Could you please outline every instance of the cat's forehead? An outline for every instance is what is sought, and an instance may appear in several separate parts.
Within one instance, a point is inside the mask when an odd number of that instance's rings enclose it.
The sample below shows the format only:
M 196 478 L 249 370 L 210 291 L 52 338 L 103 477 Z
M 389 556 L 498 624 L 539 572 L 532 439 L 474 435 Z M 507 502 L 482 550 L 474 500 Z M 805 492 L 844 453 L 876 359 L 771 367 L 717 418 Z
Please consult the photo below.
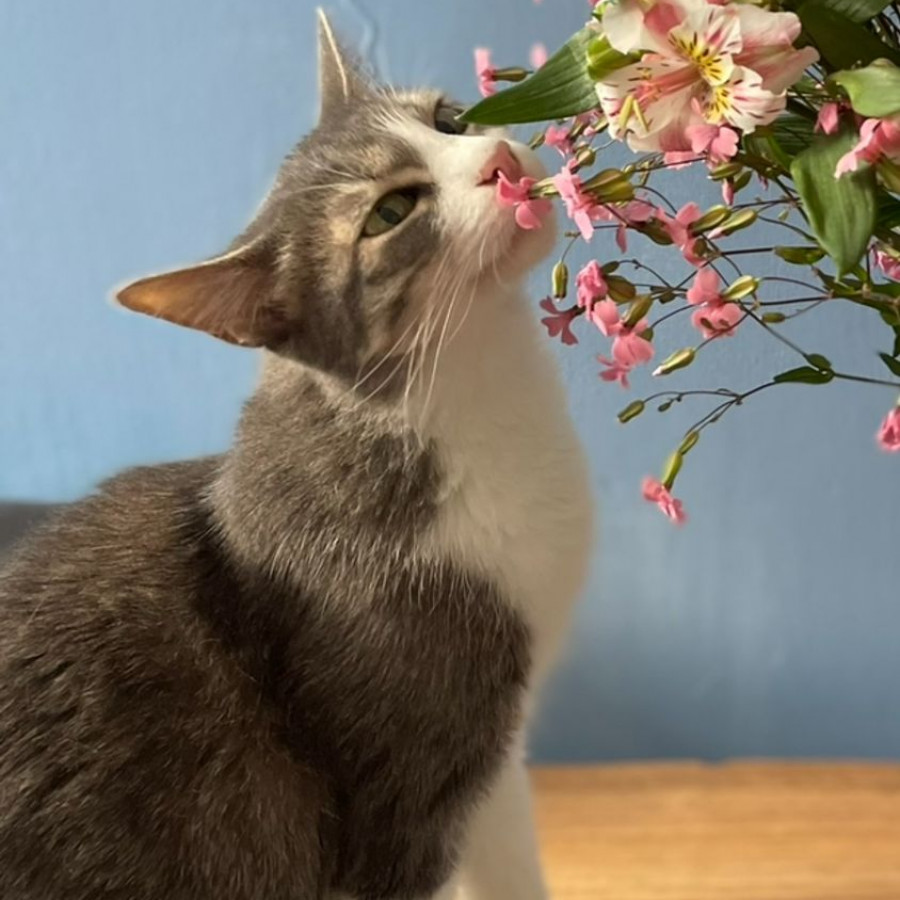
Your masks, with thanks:
M 363 100 L 348 106 L 343 116 L 329 118 L 320 124 L 298 145 L 285 166 L 306 181 L 333 180 L 380 180 L 388 178 L 398 170 L 421 167 L 422 161 L 418 153 L 403 136 L 403 124 L 412 122 L 431 127 L 434 121 L 435 110 L 444 99 L 441 93 L 433 90 L 399 91 L 381 89 L 372 93 Z

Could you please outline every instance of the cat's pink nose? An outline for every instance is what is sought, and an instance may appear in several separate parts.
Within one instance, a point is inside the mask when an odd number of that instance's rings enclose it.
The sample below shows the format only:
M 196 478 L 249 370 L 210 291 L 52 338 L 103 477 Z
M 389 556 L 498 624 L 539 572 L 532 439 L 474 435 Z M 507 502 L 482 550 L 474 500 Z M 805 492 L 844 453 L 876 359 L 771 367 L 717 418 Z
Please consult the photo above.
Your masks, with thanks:
M 496 145 L 490 157 L 480 170 L 479 177 L 479 185 L 491 184 L 496 182 L 501 171 L 509 181 L 518 182 L 524 174 L 523 168 L 507 141 L 501 140 Z

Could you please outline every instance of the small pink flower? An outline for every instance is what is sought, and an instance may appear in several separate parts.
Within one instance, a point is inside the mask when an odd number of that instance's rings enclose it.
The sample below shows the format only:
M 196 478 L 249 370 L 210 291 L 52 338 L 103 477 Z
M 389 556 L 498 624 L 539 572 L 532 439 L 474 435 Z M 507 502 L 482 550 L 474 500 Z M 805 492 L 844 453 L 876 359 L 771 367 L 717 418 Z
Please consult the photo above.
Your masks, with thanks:
M 696 254 L 697 238 L 690 232 L 690 226 L 701 217 L 702 213 L 697 203 L 690 202 L 681 208 L 674 218 L 661 210 L 657 210 L 657 216 L 662 223 L 664 228 L 674 242 L 681 250 L 685 260 L 696 267 L 705 266 L 705 261 Z
M 536 70 L 541 68 L 547 61 L 549 56 L 546 46 L 542 43 L 536 43 L 532 45 L 530 53 L 530 61 L 532 68 Z
M 619 315 L 618 308 L 612 300 L 605 299 L 593 304 L 589 314 L 591 320 L 605 337 L 616 337 L 625 330 Z
M 743 311 L 738 304 L 724 301 L 719 289 L 720 277 L 712 268 L 702 268 L 697 272 L 692 286 L 687 293 L 687 301 L 698 308 L 692 315 L 692 324 L 701 331 L 704 338 L 708 339 L 734 335 L 736 326 L 743 319 Z
M 602 269 L 596 261 L 591 261 L 576 275 L 577 299 L 578 305 L 590 313 L 596 301 L 604 299 L 607 295 L 608 289 Z
M 598 207 L 594 200 L 587 194 L 582 191 L 582 183 L 579 177 L 572 172 L 570 168 L 564 167 L 552 180 L 565 204 L 568 214 L 578 228 L 585 241 L 590 241 L 593 236 L 593 221 Z
M 900 281 L 900 257 L 895 256 L 880 248 L 876 248 L 873 252 L 874 263 L 886 276 L 894 280 Z
M 573 144 L 570 134 L 569 128 L 562 126 L 557 126 L 551 125 L 546 129 L 544 139 L 545 145 L 557 149 L 563 157 L 573 152 Z
M 491 51 L 486 48 L 476 48 L 474 52 L 476 73 L 481 94 L 485 97 L 493 95 L 496 91 L 495 77 L 496 75 L 496 68 L 492 65 L 491 56 Z
M 889 412 L 883 422 L 877 435 L 877 441 L 880 447 L 887 452 L 900 452 L 900 405 Z
M 541 323 L 545 326 L 551 338 L 559 336 L 564 345 L 573 345 L 578 343 L 578 339 L 571 329 L 571 323 L 579 313 L 578 307 L 573 307 L 568 310 L 559 310 L 554 304 L 551 298 L 547 297 L 540 302 L 540 307 L 551 315 L 541 319 Z
M 815 131 L 820 131 L 828 135 L 836 133 L 839 127 L 840 119 L 840 104 L 833 102 L 829 102 L 824 104 L 819 111 L 815 127 Z
M 684 510 L 682 501 L 673 497 L 669 489 L 656 479 L 649 476 L 642 481 L 642 493 L 645 500 L 655 503 L 666 516 L 678 525 L 684 524 L 687 520 L 687 516 Z
M 542 219 L 552 208 L 552 203 L 546 198 L 531 198 L 528 193 L 536 182 L 535 178 L 523 177 L 516 182 L 511 182 L 503 172 L 499 170 L 497 178 L 497 198 L 501 206 L 515 206 L 515 220 L 519 227 L 526 230 L 532 230 L 542 228 Z
M 599 373 L 599 377 L 604 381 L 613 383 L 618 382 L 625 390 L 630 387 L 628 376 L 630 372 L 630 367 L 623 365 L 616 361 L 607 358 L 603 356 L 598 356 L 597 360 L 607 368 Z
M 672 169 L 682 169 L 699 160 L 698 154 L 692 150 L 672 150 L 664 153 L 664 161 L 667 166 Z
M 613 359 L 621 365 L 630 368 L 645 364 L 653 358 L 654 352 L 653 345 L 641 335 L 648 327 L 646 321 L 642 321 L 632 328 L 621 326 L 615 336 L 612 347 Z
M 733 204 L 735 196 L 735 187 L 733 181 L 730 179 L 724 179 L 722 183 L 722 193 L 723 203 L 729 206 Z
M 738 152 L 739 136 L 735 130 L 726 126 L 720 126 L 705 124 L 698 124 L 687 128 L 685 133 L 691 143 L 692 151 L 696 154 L 705 156 L 709 162 L 716 165 L 730 160 Z
M 900 115 L 889 118 L 865 120 L 859 130 L 860 139 L 856 145 L 838 161 L 835 172 L 835 178 L 849 172 L 856 171 L 861 163 L 875 164 L 882 157 L 892 160 L 900 160 Z

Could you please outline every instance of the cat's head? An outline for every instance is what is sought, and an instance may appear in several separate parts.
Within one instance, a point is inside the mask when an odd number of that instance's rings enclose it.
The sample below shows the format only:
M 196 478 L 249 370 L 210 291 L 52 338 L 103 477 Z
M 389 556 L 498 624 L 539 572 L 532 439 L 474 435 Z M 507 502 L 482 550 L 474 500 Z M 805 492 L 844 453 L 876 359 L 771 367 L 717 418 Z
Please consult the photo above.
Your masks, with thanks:
M 196 266 L 139 280 L 118 292 L 123 306 L 200 330 L 234 343 L 265 347 L 353 380 L 363 368 L 425 340 L 452 303 L 463 305 L 487 282 L 517 280 L 551 249 L 555 234 L 550 217 L 539 230 L 522 230 L 516 225 L 513 209 L 499 205 L 496 192 L 498 171 L 515 180 L 522 175 L 542 178 L 544 171 L 535 154 L 500 131 L 478 129 L 458 122 L 459 107 L 436 90 L 398 91 L 373 82 L 338 44 L 325 18 L 321 15 L 319 41 L 320 71 L 320 116 L 316 128 L 291 152 L 255 219 L 225 254 Z

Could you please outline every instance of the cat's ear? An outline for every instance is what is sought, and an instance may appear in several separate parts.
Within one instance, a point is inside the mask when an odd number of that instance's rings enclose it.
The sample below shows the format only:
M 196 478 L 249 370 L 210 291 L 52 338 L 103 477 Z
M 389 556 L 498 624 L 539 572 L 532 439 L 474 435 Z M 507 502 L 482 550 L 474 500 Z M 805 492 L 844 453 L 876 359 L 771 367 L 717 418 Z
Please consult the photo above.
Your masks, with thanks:
M 355 57 L 344 48 L 338 40 L 324 11 L 318 8 L 318 42 L 320 109 L 319 120 L 323 121 L 333 114 L 339 114 L 348 103 L 362 98 L 371 92 L 369 82 Z
M 274 301 L 276 273 L 275 253 L 260 240 L 197 265 L 140 279 L 117 291 L 116 299 L 125 308 L 204 332 L 231 343 L 249 347 L 271 346 L 284 337 L 286 328 L 284 316 Z

